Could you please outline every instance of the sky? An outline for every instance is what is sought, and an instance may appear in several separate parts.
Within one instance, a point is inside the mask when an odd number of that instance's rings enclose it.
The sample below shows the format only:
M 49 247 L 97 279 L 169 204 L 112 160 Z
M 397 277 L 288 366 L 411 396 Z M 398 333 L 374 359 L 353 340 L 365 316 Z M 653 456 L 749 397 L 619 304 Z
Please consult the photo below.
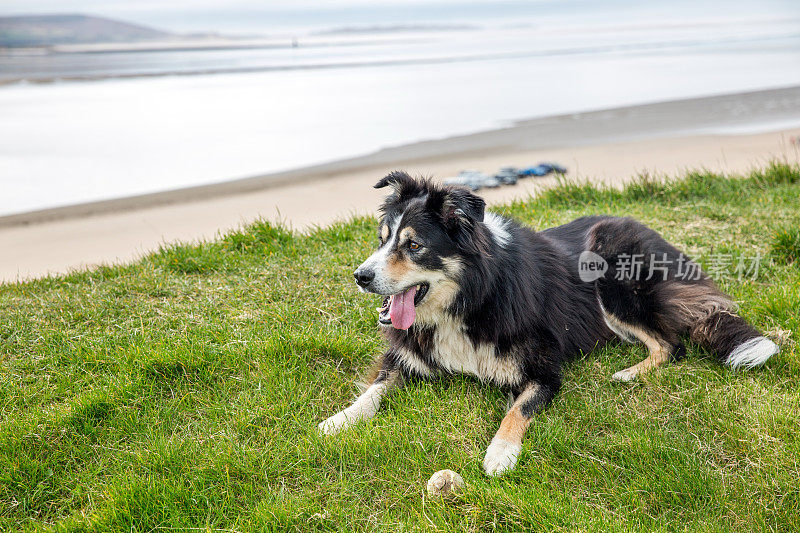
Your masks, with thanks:
M 531 6 L 551 4 L 564 0 L 502 0 L 493 2 L 488 0 L 324 0 L 139 0 L 1 0 L 0 15 L 60 13 L 83 13 L 123 19 L 175 31 L 244 30 L 266 26 L 282 26 L 346 24 L 374 24 L 382 22 L 407 22 L 422 20 L 434 22 L 459 18 L 468 20 L 492 14 L 499 17 L 516 15 L 530 10 Z
M 599 6 L 607 6 L 609 20 L 636 17 L 642 10 L 652 17 L 654 12 L 666 18 L 706 18 L 716 16 L 747 16 L 773 14 L 777 16 L 800 16 L 800 0 L 480 0 L 178 0 L 1 0 L 0 15 L 58 13 L 82 13 L 117 18 L 170 31 L 183 32 L 207 31 L 244 32 L 273 28 L 329 27 L 333 26 L 389 24 L 423 22 L 440 23 L 487 22 L 494 20 L 523 19 L 533 21 L 545 20 L 550 13 L 563 17 L 566 10 L 572 20 L 580 21 L 583 13 L 592 13 L 595 17 Z

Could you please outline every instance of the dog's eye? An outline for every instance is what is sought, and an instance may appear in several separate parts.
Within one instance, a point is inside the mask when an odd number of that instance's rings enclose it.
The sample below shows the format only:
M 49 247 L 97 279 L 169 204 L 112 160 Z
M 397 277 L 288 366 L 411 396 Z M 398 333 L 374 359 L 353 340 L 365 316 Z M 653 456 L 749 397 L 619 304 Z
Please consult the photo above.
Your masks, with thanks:
M 420 249 L 420 244 L 414 241 L 410 241 L 409 244 L 409 246 L 410 250 L 415 251 Z

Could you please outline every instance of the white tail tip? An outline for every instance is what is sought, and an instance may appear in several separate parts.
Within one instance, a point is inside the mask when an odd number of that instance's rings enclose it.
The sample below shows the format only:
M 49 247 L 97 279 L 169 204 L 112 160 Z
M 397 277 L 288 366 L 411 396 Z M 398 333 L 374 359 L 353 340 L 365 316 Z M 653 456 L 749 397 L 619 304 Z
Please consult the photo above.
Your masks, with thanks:
M 755 367 L 765 363 L 768 359 L 779 351 L 778 346 L 770 340 L 762 336 L 748 340 L 737 347 L 729 354 L 725 363 L 735 369 L 743 368 L 747 369 Z

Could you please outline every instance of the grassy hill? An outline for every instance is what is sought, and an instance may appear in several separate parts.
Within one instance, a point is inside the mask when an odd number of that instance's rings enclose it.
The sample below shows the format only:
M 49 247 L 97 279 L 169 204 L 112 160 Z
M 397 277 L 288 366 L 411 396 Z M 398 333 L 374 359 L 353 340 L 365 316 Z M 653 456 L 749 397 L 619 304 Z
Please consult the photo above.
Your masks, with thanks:
M 76 14 L 56 14 L 52 15 L 35 15 L 0 17 L 0 47 L 50 46 L 60 44 L 68 44 L 110 42 L 133 42 L 169 38 L 171 34 L 156 29 L 112 19 Z
M 0 285 L 0 530 L 49 529 L 60 531 L 364 531 L 369 530 L 562 531 L 796 531 L 800 529 L 800 361 L 796 344 L 800 326 L 800 167 L 774 164 L 745 177 L 722 177 L 699 171 L 667 184 L 644 177 L 621 191 L 566 184 L 535 198 L 499 209 L 540 229 L 592 212 L 636 216 L 712 268 L 719 256 L 731 259 L 720 271 L 721 286 L 741 303 L 744 317 L 783 340 L 783 351 L 760 370 L 736 373 L 715 364 L 710 356 L 693 346 L 687 358 L 629 385 L 609 382 L 611 374 L 644 358 L 643 347 L 626 345 L 587 355 L 567 368 L 563 392 L 530 427 L 517 470 L 492 480 L 481 472 L 482 456 L 504 413 L 504 393 L 465 377 L 412 384 L 393 395 L 374 419 L 331 439 L 317 433 L 317 423 L 347 404 L 356 392 L 353 382 L 383 345 L 376 328 L 376 298 L 357 293 L 350 272 L 375 245 L 375 221 L 364 217 L 301 236 L 261 222 L 203 244 L 168 246 L 132 265 L 107 267 L 28 283 Z M 443 467 L 461 472 L 468 486 L 457 499 L 438 501 L 422 497 L 426 480 Z M 737 275 L 736 265 L 753 263 L 759 257 L 759 271 Z

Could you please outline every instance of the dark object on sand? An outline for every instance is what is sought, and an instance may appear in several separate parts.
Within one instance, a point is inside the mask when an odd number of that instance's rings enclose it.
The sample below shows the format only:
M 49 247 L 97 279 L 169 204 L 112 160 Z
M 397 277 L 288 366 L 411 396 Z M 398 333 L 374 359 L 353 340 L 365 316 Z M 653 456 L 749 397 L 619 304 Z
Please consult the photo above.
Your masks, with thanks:
M 495 188 L 500 186 L 501 182 L 493 176 L 491 176 L 475 170 L 463 170 L 456 177 L 446 178 L 444 181 L 445 184 L 455 185 L 459 185 L 467 187 L 474 192 L 484 187 Z
M 502 184 L 507 185 L 512 185 L 517 183 L 519 176 L 519 170 L 515 167 L 503 167 L 495 174 L 494 178 Z
M 560 174 L 566 174 L 567 169 L 556 164 L 544 162 L 534 166 L 524 168 L 519 170 L 520 177 L 535 176 L 544 176 L 554 172 Z

